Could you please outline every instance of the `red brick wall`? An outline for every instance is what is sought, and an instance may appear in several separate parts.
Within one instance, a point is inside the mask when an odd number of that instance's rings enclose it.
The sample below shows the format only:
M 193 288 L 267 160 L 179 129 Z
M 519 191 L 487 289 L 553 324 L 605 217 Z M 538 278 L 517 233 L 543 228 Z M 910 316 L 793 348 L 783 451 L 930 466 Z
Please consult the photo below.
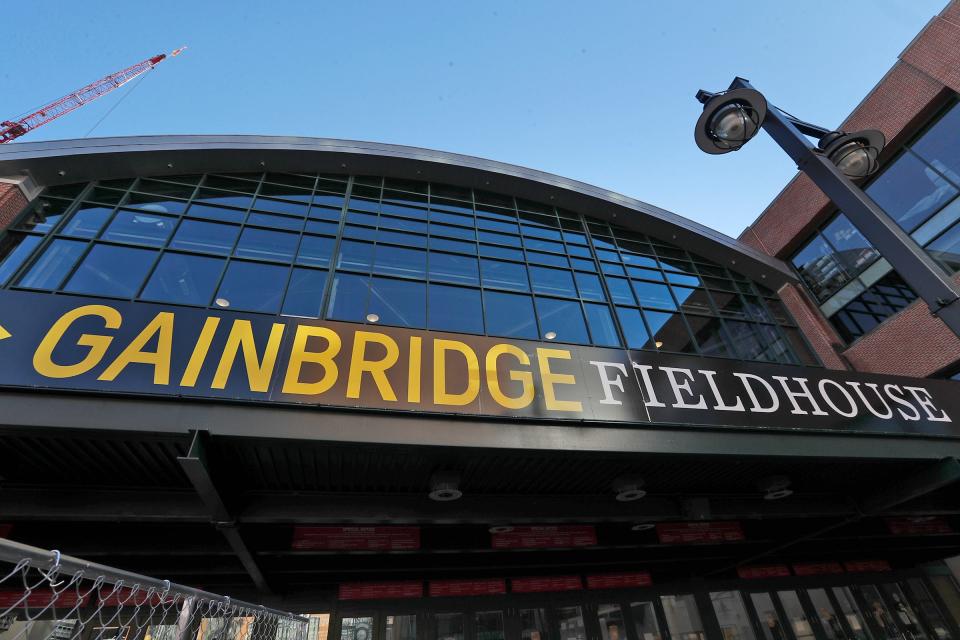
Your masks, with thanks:
M 16 216 L 21 213 L 27 202 L 18 185 L 14 184 L 0 182 L 0 232 L 11 224 Z
M 856 370 L 923 377 L 936 373 L 960 360 L 960 339 L 950 331 L 944 323 L 932 315 L 924 301 L 917 301 L 855 342 L 843 353 Z
M 891 142 L 911 134 L 919 115 L 937 104 L 947 90 L 960 92 L 960 0 L 953 0 L 917 37 L 904 51 L 897 62 L 840 127 L 847 130 L 880 129 Z M 917 302 L 886 322 L 843 352 L 844 358 L 857 370 L 919 376 L 927 376 L 960 360 L 960 342 L 941 321 L 931 316 L 925 303 Z M 741 234 L 740 240 L 770 255 L 785 259 L 803 242 L 816 227 L 834 213 L 835 208 L 821 191 L 804 174 L 798 174 L 750 227 Z M 779 293 L 827 368 L 844 368 L 844 361 L 836 354 L 840 339 L 806 293 L 787 286 Z
M 842 370 L 848 368 L 838 354 L 838 350 L 842 346 L 842 342 L 829 323 L 799 287 L 787 284 L 777 292 L 787 307 L 810 344 L 820 357 L 826 368 Z

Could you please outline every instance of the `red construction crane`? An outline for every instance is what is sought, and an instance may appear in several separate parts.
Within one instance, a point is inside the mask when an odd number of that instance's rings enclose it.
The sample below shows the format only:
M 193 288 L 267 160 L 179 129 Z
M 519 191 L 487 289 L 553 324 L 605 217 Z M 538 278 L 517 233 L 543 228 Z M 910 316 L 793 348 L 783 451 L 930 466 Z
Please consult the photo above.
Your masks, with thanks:
M 122 86 L 137 77 L 151 70 L 162 61 L 167 58 L 167 54 L 159 54 L 148 59 L 109 75 L 61 98 L 17 120 L 0 122 L 0 144 L 12 141 L 39 127 L 52 121 Z M 178 55 L 187 47 L 181 47 L 170 53 L 171 58 Z

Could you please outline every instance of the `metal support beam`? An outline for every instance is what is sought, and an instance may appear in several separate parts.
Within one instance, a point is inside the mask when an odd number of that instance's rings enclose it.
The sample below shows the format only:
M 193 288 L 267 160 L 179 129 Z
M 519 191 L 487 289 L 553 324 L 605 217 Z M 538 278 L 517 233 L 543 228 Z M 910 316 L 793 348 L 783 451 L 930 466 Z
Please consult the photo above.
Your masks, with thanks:
M 960 336 L 960 288 L 944 270 L 878 205 L 846 176 L 806 138 L 796 119 L 771 106 L 761 126 L 797 164 L 797 165 L 854 224 L 901 276 L 927 304 L 933 315 L 939 317 L 956 335 Z M 730 89 L 754 89 L 747 80 L 738 77 L 730 84 Z
M 774 554 L 803 542 L 819 538 L 825 534 L 857 522 L 864 518 L 885 513 L 897 506 L 928 494 L 960 480 L 960 462 L 955 458 L 946 458 L 925 468 L 911 477 L 898 481 L 881 491 L 858 502 L 857 513 L 825 526 L 773 546 L 759 553 L 753 554 L 733 564 L 708 573 L 708 576 L 726 572 L 735 568 Z
M 207 510 L 210 520 L 222 534 L 260 592 L 270 594 L 271 590 L 252 553 L 237 529 L 237 525 L 211 476 L 206 455 L 205 443 L 208 437 L 206 433 L 201 431 L 194 431 L 190 448 L 186 456 L 177 459 Z

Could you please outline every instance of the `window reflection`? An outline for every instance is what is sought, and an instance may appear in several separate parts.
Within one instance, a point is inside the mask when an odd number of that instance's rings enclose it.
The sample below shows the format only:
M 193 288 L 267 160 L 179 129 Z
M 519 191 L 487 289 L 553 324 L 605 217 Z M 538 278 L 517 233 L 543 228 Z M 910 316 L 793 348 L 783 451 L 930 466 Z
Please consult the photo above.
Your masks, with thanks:
M 364 322 L 373 313 L 382 324 L 601 346 L 621 346 L 622 335 L 630 348 L 674 351 L 728 357 L 754 357 L 794 361 L 789 344 L 768 337 L 778 335 L 775 324 L 793 322 L 786 313 L 768 314 L 774 292 L 761 291 L 737 274 L 676 246 L 547 205 L 524 201 L 520 209 L 512 196 L 424 182 L 366 176 L 342 176 L 251 173 L 124 179 L 51 188 L 26 211 L 0 246 L 0 280 L 8 286 L 56 290 L 263 313 Z M 739 319 L 759 343 L 754 349 L 732 348 L 720 315 Z M 950 250 L 946 240 L 939 240 L 945 260 Z

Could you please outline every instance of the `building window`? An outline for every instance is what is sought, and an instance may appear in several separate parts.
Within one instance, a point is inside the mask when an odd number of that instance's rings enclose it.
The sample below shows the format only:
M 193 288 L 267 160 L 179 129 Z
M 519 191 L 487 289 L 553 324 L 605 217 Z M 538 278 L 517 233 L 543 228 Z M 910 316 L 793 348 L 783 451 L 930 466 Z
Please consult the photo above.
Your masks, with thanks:
M 447 185 L 376 177 L 262 173 L 258 174 L 141 177 L 49 188 L 20 217 L 17 225 L 0 238 L 0 286 L 261 313 L 568 343 L 809 364 L 817 364 L 774 293 L 719 265 L 666 242 L 561 209 L 505 195 Z M 856 250 L 858 240 L 848 231 L 837 251 Z
M 960 271 L 960 154 L 954 141 L 960 136 L 960 104 L 955 101 L 935 117 L 930 125 L 902 149 L 897 157 L 865 188 L 866 192 L 950 274 Z M 841 212 L 810 238 L 792 258 L 793 265 L 825 314 L 845 340 L 850 341 L 864 334 L 918 297 L 890 267 L 879 253 Z

